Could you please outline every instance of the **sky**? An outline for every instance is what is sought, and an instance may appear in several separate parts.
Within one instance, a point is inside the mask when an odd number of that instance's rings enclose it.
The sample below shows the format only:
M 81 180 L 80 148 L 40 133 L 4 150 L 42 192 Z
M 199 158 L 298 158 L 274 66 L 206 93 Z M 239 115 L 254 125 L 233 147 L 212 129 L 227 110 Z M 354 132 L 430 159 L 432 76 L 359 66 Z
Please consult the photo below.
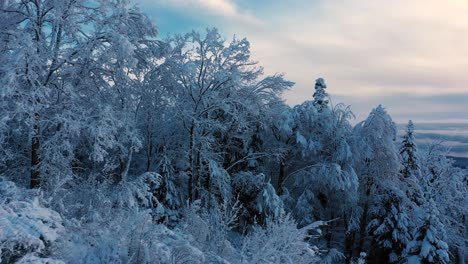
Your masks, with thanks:
M 209 27 L 217 27 L 222 35 L 228 40 L 234 35 L 240 38 L 246 37 L 251 43 L 252 58 L 265 68 L 265 74 L 284 73 L 287 79 L 297 84 L 283 95 L 288 104 L 293 105 L 311 99 L 316 78 L 321 77 L 325 78 L 333 104 L 341 102 L 351 106 L 357 122 L 366 118 L 371 109 L 382 103 L 396 123 L 404 123 L 411 118 L 416 124 L 435 123 L 444 131 L 444 124 L 468 124 L 468 18 L 468 1 L 464 0 L 391 0 L 277 0 L 135 0 L 142 10 L 153 18 L 162 37 L 172 33 L 184 33 L 193 29 L 201 31 Z M 456 130 L 449 133 L 464 135 L 466 131 Z

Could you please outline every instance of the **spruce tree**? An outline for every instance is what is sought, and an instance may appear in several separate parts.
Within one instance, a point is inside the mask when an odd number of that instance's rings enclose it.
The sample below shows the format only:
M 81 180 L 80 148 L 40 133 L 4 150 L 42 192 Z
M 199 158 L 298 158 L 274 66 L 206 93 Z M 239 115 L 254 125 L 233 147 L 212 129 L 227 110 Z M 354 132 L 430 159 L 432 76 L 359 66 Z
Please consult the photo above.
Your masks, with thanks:
M 407 178 L 414 174 L 419 172 L 419 167 L 417 157 L 417 146 L 415 142 L 414 133 L 414 124 L 410 119 L 405 130 L 405 134 L 403 138 L 402 144 L 400 148 L 400 153 L 402 157 L 402 162 L 403 167 L 401 171 L 405 178 Z
M 411 241 L 411 232 L 413 224 L 406 212 L 407 210 L 404 204 L 404 194 L 395 189 L 389 189 L 382 195 L 378 202 L 380 206 L 374 209 L 372 215 L 373 219 L 369 222 L 368 229 L 371 236 L 378 247 L 371 252 L 372 256 L 374 260 L 384 261 L 384 258 L 391 263 L 396 263 L 400 261 L 404 258 L 404 253 L 408 243 Z
M 325 108 L 328 106 L 328 102 L 329 102 L 327 99 L 328 95 L 325 90 L 327 87 L 323 78 L 319 78 L 316 80 L 315 87 L 315 92 L 313 95 L 314 100 L 314 104 L 319 112 L 320 112 Z
M 405 133 L 402 138 L 403 138 L 400 149 L 399 150 L 401 158 L 402 168 L 399 173 L 402 175 L 402 189 L 404 189 L 409 199 L 417 205 L 419 206 L 424 203 L 423 194 L 419 180 L 421 176 L 420 166 L 418 161 L 417 146 L 415 142 L 414 131 L 414 123 L 410 120 L 406 126 Z
M 406 251 L 409 256 L 408 259 L 408 263 L 449 263 L 449 254 L 448 256 L 449 249 L 447 243 L 442 240 L 439 235 L 437 230 L 443 225 L 441 225 L 437 215 L 437 209 L 432 209 L 421 226 L 417 228 L 413 240 L 409 243 Z M 435 206 L 434 202 L 431 199 L 432 206 Z

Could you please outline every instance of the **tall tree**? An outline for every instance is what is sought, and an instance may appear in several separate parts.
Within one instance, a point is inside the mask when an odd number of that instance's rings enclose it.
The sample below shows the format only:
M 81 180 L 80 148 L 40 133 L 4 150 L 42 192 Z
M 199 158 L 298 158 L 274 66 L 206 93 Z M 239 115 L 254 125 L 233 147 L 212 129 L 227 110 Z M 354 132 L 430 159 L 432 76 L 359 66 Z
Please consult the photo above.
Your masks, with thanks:
M 418 158 L 418 151 L 414 135 L 414 123 L 410 120 L 407 125 L 403 137 L 399 151 L 400 152 L 402 167 L 400 171 L 402 177 L 401 181 L 403 182 L 402 189 L 405 190 L 406 194 L 411 201 L 417 206 L 421 206 L 424 202 L 423 191 L 422 191 L 420 182 L 421 176 L 421 172 L 419 163 Z M 418 208 L 412 208 L 416 210 Z
M 30 171 L 30 188 L 52 188 L 48 179 L 62 183 L 76 172 L 77 163 L 83 161 L 83 155 L 101 163 L 111 148 L 127 149 L 125 155 L 130 157 L 132 152 L 131 148 L 136 149 L 139 145 L 135 131 L 131 126 L 127 126 L 122 117 L 130 115 L 130 109 L 134 111 L 137 101 L 128 88 L 133 87 L 136 65 L 144 60 L 143 51 L 150 50 L 155 46 L 150 39 L 156 35 L 153 23 L 137 9 L 129 6 L 128 1 L 48 0 L 27 0 L 25 1 L 8 1 L 1 14 L 9 18 L 5 20 L 10 29 L 0 35 L 8 35 L 6 46 L 1 55 L 3 62 L 0 77 L 2 86 L 6 87 L 3 93 L 1 110 L 8 125 L 17 127 L 14 137 L 8 127 L 3 129 L 10 141 L 21 140 L 21 144 L 13 148 L 9 145 L 11 155 L 7 156 L 9 166 L 5 169 Z M 128 167 L 122 163 L 121 176 L 125 176 Z M 80 148 L 76 147 L 85 142 L 91 145 L 91 150 L 86 147 Z M 131 146 L 119 146 L 124 141 Z M 121 108 L 114 108 L 117 101 Z M 23 161 L 30 159 L 29 165 Z M 124 161 L 131 160 L 125 156 Z
M 369 244 L 372 237 L 368 237 L 367 228 L 370 218 L 370 212 L 377 209 L 382 205 L 377 201 L 378 194 L 383 194 L 384 187 L 394 186 L 397 181 L 400 167 L 397 151 L 394 144 L 396 137 L 396 126 L 387 112 L 381 105 L 372 110 L 368 118 L 355 126 L 354 131 L 356 143 L 353 145 L 357 149 L 352 152 L 355 153 L 356 169 L 359 177 L 361 218 L 359 222 L 358 243 L 355 248 L 358 253 L 363 251 L 366 244 Z
M 408 263 L 449 263 L 449 249 L 447 243 L 442 240 L 440 232 L 440 228 L 441 224 L 438 218 L 437 208 L 435 208 L 435 203 L 431 200 L 429 211 L 422 225 L 417 228 L 413 240 L 407 245 Z
M 401 144 L 400 151 L 402 158 L 403 167 L 401 171 L 404 177 L 408 178 L 412 175 L 419 175 L 420 173 L 419 169 L 420 169 L 418 162 L 417 153 L 417 147 L 414 136 L 414 124 L 410 119 L 405 130 L 405 135 L 403 135 L 403 139 Z
M 319 78 L 316 80 L 315 87 L 315 91 L 313 95 L 314 100 L 314 104 L 317 108 L 317 109 L 320 113 L 324 108 L 328 106 L 328 102 L 329 102 L 327 99 L 328 95 L 325 90 L 327 87 L 323 78 Z
M 432 142 L 421 152 L 421 165 L 422 177 L 421 181 L 425 199 L 426 200 L 425 211 L 437 210 L 440 213 L 436 216 L 436 220 L 443 224 L 446 236 L 441 238 L 449 245 L 450 252 L 454 257 L 452 261 L 456 263 L 462 263 L 466 260 L 468 251 L 466 250 L 466 246 L 468 234 L 466 228 L 468 220 L 466 216 L 468 215 L 468 209 L 466 205 L 468 202 L 468 198 L 466 194 L 468 191 L 467 177 L 466 172 L 459 168 L 454 166 L 454 160 L 447 157 L 450 151 L 440 142 Z
M 177 36 L 169 40 L 172 49 L 160 69 L 165 78 L 162 83 L 172 91 L 171 98 L 177 110 L 177 114 L 181 121 L 188 140 L 186 144 L 188 175 L 188 198 L 192 200 L 207 196 L 220 195 L 221 200 L 228 193 L 219 186 L 227 186 L 230 180 L 227 171 L 233 169 L 237 165 L 246 164 L 250 157 L 256 153 L 249 154 L 248 147 L 254 133 L 260 126 L 264 111 L 279 101 L 279 94 L 294 84 L 283 79 L 282 75 L 269 76 L 262 79 L 262 68 L 257 66 L 255 62 L 250 59 L 250 43 L 245 39 L 234 39 L 227 45 L 216 29 L 209 29 L 204 36 L 197 32 L 192 32 L 182 36 Z
M 284 107 L 272 124 L 272 130 L 276 145 L 280 149 L 279 166 L 279 171 L 274 171 L 278 178 L 277 190 L 290 189 L 284 194 L 290 193 L 289 197 L 282 197 L 288 201 L 287 205 L 294 215 L 301 226 L 307 225 L 318 219 L 334 220 L 327 227 L 322 240 L 324 246 L 334 252 L 334 248 L 340 248 L 344 238 L 342 228 L 352 222 L 356 215 L 352 212 L 355 207 L 357 200 L 358 179 L 353 166 L 352 141 L 352 129 L 350 122 L 353 115 L 349 108 L 342 104 L 331 107 L 324 103 L 319 109 L 314 98 L 292 108 Z M 323 79 L 316 86 L 325 86 Z
M 405 194 L 397 189 L 385 189 L 378 199 L 379 206 L 375 208 L 371 215 L 372 220 L 368 224 L 368 229 L 376 246 L 372 253 L 374 254 L 370 256 L 375 262 L 381 262 L 398 263 L 405 260 L 405 250 L 412 238 L 413 223 L 407 213 L 408 209 L 405 205 Z

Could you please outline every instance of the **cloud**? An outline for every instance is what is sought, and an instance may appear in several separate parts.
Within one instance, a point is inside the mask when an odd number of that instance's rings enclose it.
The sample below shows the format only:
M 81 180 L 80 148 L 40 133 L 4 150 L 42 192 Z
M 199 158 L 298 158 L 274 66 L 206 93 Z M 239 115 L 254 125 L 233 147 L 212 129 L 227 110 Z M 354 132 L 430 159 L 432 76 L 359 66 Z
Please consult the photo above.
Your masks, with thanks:
M 410 119 L 418 123 L 436 123 L 438 126 L 443 125 L 448 128 L 453 125 L 448 123 L 456 123 L 464 125 L 468 124 L 468 118 L 466 102 L 468 102 L 468 94 L 463 93 L 442 95 L 420 95 L 408 93 L 404 93 L 390 90 L 391 96 L 388 91 L 384 91 L 380 94 L 371 93 L 367 94 L 347 95 L 332 95 L 332 102 L 336 103 L 343 102 L 351 106 L 357 117 L 357 121 L 365 119 L 373 108 L 382 103 L 396 123 L 405 123 Z M 388 89 L 391 89 L 391 86 L 384 86 Z
M 346 1 L 306 0 L 289 1 L 246 0 L 155 0 L 161 7 L 174 9 L 196 21 L 203 21 L 211 25 L 220 27 L 220 31 L 228 38 L 234 34 L 241 37 L 247 37 L 251 43 L 253 59 L 258 60 L 268 74 L 279 72 L 285 73 L 287 77 L 297 85 L 283 96 L 292 105 L 310 99 L 313 93 L 314 80 L 318 77 L 325 77 L 329 91 L 335 103 L 340 101 L 351 105 L 359 120 L 365 118 L 373 107 L 381 103 L 386 106 L 397 122 L 412 119 L 419 121 L 457 119 L 468 120 L 468 110 L 466 103 L 458 98 L 468 98 L 468 60 L 468 21 L 466 17 L 468 2 L 464 0 L 415 0 L 411 1 L 361 0 Z M 189 22 L 185 31 L 189 31 L 192 26 Z M 142 0 L 148 4 L 151 0 Z
M 197 16 L 201 20 L 212 20 L 221 18 L 231 22 L 235 22 L 250 25 L 259 25 L 261 21 L 251 14 L 247 12 L 240 10 L 238 6 L 231 0 L 143 0 L 142 3 L 146 5 L 154 4 L 171 8 L 176 9 L 181 12 L 183 12 L 192 16 Z
M 456 97 L 468 98 L 468 74 L 466 74 L 468 51 L 468 23 L 463 14 L 468 12 L 468 1 L 448 1 L 442 2 L 433 0 L 397 1 L 356 1 L 316 1 L 312 4 L 302 3 L 298 6 L 285 7 L 280 14 L 265 23 L 269 28 L 263 30 L 269 33 L 256 32 L 248 33 L 256 56 L 261 57 L 260 62 L 275 71 L 286 72 L 288 77 L 298 85 L 284 96 L 293 105 L 310 98 L 313 93 L 313 80 L 320 75 L 327 80 L 329 93 L 334 95 L 335 99 L 353 105 L 353 109 L 360 118 L 364 118 L 370 110 L 381 102 L 388 107 L 394 117 L 399 120 L 416 119 L 427 121 L 432 118 L 443 119 L 466 119 L 468 115 L 466 101 L 460 100 Z M 339 100 L 345 97 L 350 101 Z M 430 96 L 435 100 L 427 100 Z
M 417 136 L 423 139 L 423 138 L 436 139 L 442 139 L 447 141 L 460 143 L 467 144 L 468 144 L 468 136 L 464 135 L 446 135 L 438 133 L 429 133 L 421 132 L 423 133 L 418 133 Z
M 432 143 L 437 142 L 442 142 L 442 145 L 446 147 L 449 152 L 449 155 L 459 157 L 468 157 L 468 123 L 437 123 L 433 122 L 429 123 L 417 123 L 415 125 L 415 136 L 418 148 L 423 149 L 427 147 Z M 401 137 L 405 133 L 404 131 L 406 124 L 398 124 L 398 133 Z

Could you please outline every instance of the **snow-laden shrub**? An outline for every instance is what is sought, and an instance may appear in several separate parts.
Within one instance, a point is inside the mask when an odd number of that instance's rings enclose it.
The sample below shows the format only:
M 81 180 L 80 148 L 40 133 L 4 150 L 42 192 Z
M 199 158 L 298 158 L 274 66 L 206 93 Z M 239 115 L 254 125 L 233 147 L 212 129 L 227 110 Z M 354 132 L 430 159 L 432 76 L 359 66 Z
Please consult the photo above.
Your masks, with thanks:
M 114 201 L 118 207 L 135 208 L 140 207 L 147 208 L 151 208 L 156 206 L 158 202 L 156 198 L 153 193 L 161 184 L 161 177 L 158 173 L 147 172 L 132 181 L 125 182 L 119 185 L 118 189 L 114 196 Z
M 57 210 L 68 219 L 73 219 L 84 222 L 105 222 L 109 219 L 112 219 L 116 212 L 120 210 L 139 210 L 140 208 L 153 209 L 156 211 L 161 207 L 159 202 L 154 194 L 155 189 L 159 187 L 161 183 L 161 176 L 156 173 L 148 172 L 116 185 L 108 181 L 103 181 L 97 176 L 91 176 L 86 180 L 71 186 L 68 190 L 62 197 L 58 197 L 54 203 L 58 205 Z
M 58 213 L 43 206 L 40 201 L 39 197 L 28 191 L 17 187 L 11 182 L 0 180 L 0 263 L 11 263 L 15 262 L 24 263 L 53 263 L 52 259 L 48 258 L 53 244 L 64 230 L 61 217 Z
M 240 211 L 240 207 L 238 202 L 231 204 L 227 201 L 217 207 L 208 210 L 201 207 L 201 200 L 196 200 L 189 206 L 184 209 L 182 220 L 177 229 L 186 235 L 187 240 L 193 245 L 201 250 L 206 254 L 207 262 L 212 263 L 235 263 L 238 258 L 238 251 L 231 242 L 232 229 L 236 226 L 238 216 Z
M 275 219 L 267 219 L 265 227 L 256 226 L 250 234 L 246 236 L 242 244 L 241 253 L 243 263 L 318 263 L 319 259 L 318 252 L 318 248 L 312 246 L 306 241 L 309 236 L 308 234 L 311 229 L 316 229 L 321 224 L 317 222 L 300 229 L 299 230 L 291 215 L 283 215 Z
M 170 230 L 166 226 L 155 223 L 151 215 L 149 210 L 137 212 L 120 210 L 116 212 L 112 219 L 107 219 L 107 223 L 92 222 L 90 223 L 70 222 L 68 228 L 69 235 L 60 240 L 60 244 L 55 254 L 67 263 L 136 263 L 204 263 L 205 259 L 204 253 L 190 244 L 181 233 Z
M 68 235 L 61 240 L 55 255 L 67 263 L 186 263 L 189 259 L 190 263 L 203 263 L 205 258 L 204 253 L 191 245 L 182 234 L 169 230 L 166 226 L 157 224 L 162 206 L 153 194 L 154 190 L 160 186 L 161 178 L 157 173 L 146 173 L 138 177 L 118 185 L 108 185 L 104 183 L 100 185 L 95 180 L 85 184 L 79 188 L 74 188 L 65 201 L 76 199 L 74 203 L 76 207 L 65 211 L 70 219 L 66 223 Z
M 222 205 L 218 208 L 207 210 L 200 207 L 201 202 L 197 200 L 185 209 L 181 223 L 176 230 L 182 234 L 186 234 L 185 238 L 194 246 L 203 252 L 205 257 L 205 263 L 317 263 L 320 259 L 318 249 L 307 242 L 311 230 L 317 231 L 319 227 L 327 224 L 320 221 L 299 229 L 291 216 L 282 214 L 277 217 L 268 218 L 264 226 L 257 225 L 245 238 L 232 230 L 240 209 L 238 203 Z

